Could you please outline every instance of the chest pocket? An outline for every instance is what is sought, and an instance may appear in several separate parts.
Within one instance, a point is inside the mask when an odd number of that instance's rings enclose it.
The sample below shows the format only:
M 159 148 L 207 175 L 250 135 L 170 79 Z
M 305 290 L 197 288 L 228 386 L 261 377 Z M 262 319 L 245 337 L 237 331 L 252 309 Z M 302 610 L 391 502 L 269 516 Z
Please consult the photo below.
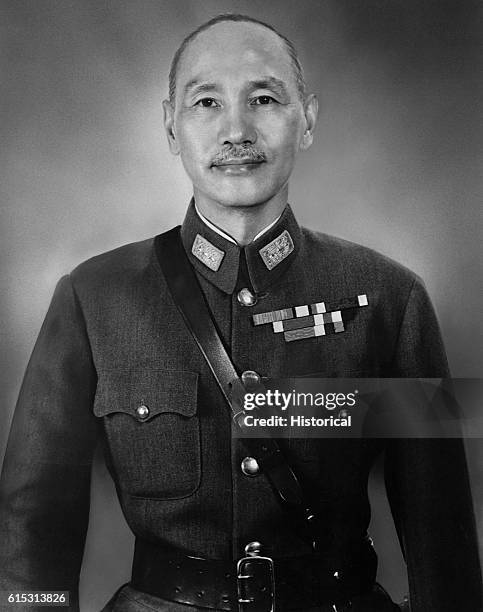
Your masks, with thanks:
M 192 372 L 142 369 L 125 371 L 100 371 L 94 406 L 94 414 L 102 420 L 112 462 L 120 487 L 131 496 L 162 499 L 179 499 L 193 494 L 199 486 L 201 478 L 200 435 L 199 420 L 197 414 L 197 388 L 198 374 Z

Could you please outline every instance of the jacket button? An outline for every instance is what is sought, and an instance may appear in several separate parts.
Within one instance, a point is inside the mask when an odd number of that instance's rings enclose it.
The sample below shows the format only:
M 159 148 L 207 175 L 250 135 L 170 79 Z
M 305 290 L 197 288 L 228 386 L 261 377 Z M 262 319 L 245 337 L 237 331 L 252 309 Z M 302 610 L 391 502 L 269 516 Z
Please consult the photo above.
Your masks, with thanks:
M 245 554 L 248 556 L 259 556 L 261 553 L 262 548 L 262 544 L 258 541 L 254 541 L 249 543 L 245 546 Z
M 149 415 L 149 409 L 146 405 L 142 404 L 141 405 L 137 407 L 136 412 L 137 415 L 140 420 L 142 420 L 146 419 Z
M 257 303 L 257 299 L 255 295 L 247 288 L 243 288 L 238 292 L 237 297 L 238 302 L 243 306 L 252 306 Z
M 257 372 L 253 371 L 244 371 L 241 376 L 241 378 L 243 385 L 256 385 L 260 383 L 260 376 Z
M 259 467 L 258 463 L 256 459 L 252 457 L 245 457 L 241 463 L 241 469 L 244 475 L 249 476 L 256 476 L 259 471 Z

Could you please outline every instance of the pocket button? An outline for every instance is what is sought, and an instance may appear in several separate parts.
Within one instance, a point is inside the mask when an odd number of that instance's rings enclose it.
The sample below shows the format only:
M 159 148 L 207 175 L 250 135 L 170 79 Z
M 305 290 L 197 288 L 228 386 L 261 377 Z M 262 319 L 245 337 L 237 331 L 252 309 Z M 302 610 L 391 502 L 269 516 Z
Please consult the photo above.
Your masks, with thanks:
M 138 419 L 142 421 L 148 418 L 150 412 L 148 407 L 144 404 L 142 404 L 137 407 L 136 412 Z

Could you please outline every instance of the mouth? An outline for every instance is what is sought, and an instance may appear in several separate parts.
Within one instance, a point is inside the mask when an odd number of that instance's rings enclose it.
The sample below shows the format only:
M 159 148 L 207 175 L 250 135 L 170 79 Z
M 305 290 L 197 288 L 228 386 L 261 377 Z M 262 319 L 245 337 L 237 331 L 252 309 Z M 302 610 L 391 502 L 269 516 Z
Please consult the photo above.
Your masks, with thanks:
M 226 159 L 220 162 L 216 162 L 211 165 L 213 170 L 222 172 L 226 174 L 237 175 L 246 174 L 260 167 L 265 161 L 255 161 L 250 158 L 238 158 L 234 159 Z
M 260 160 L 254 160 L 251 158 L 230 158 L 219 162 L 215 162 L 213 165 L 218 167 L 219 166 L 242 165 L 255 164 L 259 164 L 263 162 Z

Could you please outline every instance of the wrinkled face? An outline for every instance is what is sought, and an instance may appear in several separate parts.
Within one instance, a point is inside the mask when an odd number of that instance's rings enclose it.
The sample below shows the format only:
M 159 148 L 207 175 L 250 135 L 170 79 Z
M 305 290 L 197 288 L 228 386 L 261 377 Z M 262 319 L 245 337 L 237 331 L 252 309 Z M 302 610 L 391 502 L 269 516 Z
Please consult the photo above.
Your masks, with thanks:
M 183 54 L 178 70 L 174 108 L 165 100 L 165 123 L 172 152 L 181 156 L 185 169 L 193 184 L 195 197 L 226 206 L 250 206 L 267 202 L 285 190 L 294 165 L 297 152 L 310 146 L 312 137 L 306 110 L 298 92 L 293 68 L 285 46 L 276 34 L 257 24 L 222 22 L 201 33 L 192 41 Z

